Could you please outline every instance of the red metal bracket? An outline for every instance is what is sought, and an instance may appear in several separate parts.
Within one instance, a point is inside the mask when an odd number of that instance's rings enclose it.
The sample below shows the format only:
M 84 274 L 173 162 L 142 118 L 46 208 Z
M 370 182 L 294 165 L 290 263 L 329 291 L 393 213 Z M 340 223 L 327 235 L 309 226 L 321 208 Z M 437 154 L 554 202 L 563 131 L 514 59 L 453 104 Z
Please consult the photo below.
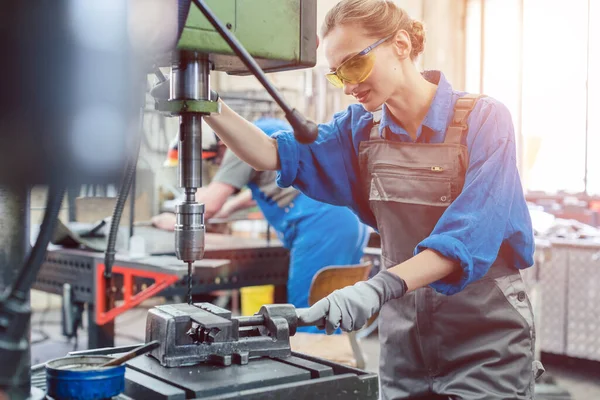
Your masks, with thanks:
M 117 307 L 107 310 L 106 297 L 106 286 L 103 276 L 105 268 L 105 264 L 98 264 L 96 270 L 96 280 L 95 309 L 95 320 L 98 325 L 103 325 L 114 320 L 117 316 L 134 307 L 146 300 L 156 295 L 180 279 L 177 275 L 153 272 L 119 266 L 113 266 L 111 273 L 123 276 L 123 304 Z M 145 278 L 154 279 L 154 283 L 145 289 L 141 290 L 134 294 L 133 286 L 134 282 L 134 278 Z

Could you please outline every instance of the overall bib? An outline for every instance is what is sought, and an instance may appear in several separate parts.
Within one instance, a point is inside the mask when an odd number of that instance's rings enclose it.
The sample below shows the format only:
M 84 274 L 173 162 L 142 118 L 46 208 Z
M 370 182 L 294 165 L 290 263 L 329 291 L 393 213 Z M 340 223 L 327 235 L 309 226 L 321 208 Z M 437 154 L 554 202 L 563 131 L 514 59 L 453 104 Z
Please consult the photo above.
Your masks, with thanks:
M 380 313 L 379 337 L 381 346 L 380 371 L 381 399 L 387 399 L 532 399 L 536 364 L 533 360 L 535 335 L 532 311 L 520 273 L 512 264 L 510 247 L 503 245 L 489 272 L 481 279 L 468 285 L 464 290 L 451 296 L 441 294 L 428 287 L 421 288 L 384 305 Z M 457 101 L 452 122 L 447 129 L 444 144 L 399 143 L 380 138 L 377 120 L 373 126 L 369 141 L 360 143 L 359 156 L 362 178 L 371 209 L 375 215 L 382 242 L 382 263 L 386 269 L 410 259 L 417 244 L 429 236 L 442 214 L 462 190 L 469 161 L 467 150 L 460 139 L 467 133 L 467 119 L 479 96 L 467 95 Z

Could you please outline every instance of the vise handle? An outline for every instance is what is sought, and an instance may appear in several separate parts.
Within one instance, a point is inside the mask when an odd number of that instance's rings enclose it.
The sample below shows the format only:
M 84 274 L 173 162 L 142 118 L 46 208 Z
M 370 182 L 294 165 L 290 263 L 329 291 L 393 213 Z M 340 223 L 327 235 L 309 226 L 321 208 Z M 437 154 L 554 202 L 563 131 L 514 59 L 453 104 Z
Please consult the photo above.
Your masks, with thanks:
M 284 319 L 287 321 L 290 336 L 294 335 L 298 326 L 305 326 L 308 324 L 303 324 L 298 317 L 299 313 L 306 311 L 306 309 L 296 309 L 292 304 L 270 304 L 268 305 L 263 305 L 257 314 L 250 316 L 237 317 L 235 318 L 238 322 L 238 327 L 259 326 L 269 326 L 273 318 Z
M 233 317 L 237 320 L 240 327 L 264 325 L 267 317 L 265 315 L 258 314 L 251 316 Z M 302 312 L 309 309 L 307 308 L 300 308 L 295 310 L 297 315 L 298 315 Z M 299 319 L 297 319 L 297 326 L 304 326 L 309 325 L 301 323 Z

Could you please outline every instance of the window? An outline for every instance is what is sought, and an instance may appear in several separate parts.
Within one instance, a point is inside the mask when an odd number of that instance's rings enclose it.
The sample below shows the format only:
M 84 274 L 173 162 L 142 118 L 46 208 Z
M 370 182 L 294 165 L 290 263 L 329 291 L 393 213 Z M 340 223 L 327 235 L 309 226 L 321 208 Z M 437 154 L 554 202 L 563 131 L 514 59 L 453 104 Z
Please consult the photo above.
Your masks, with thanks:
M 520 171 L 526 189 L 549 192 L 566 191 L 575 193 L 584 191 L 587 162 L 587 189 L 589 193 L 600 194 L 600 159 L 593 157 L 592 149 L 600 149 L 600 77 L 590 72 L 600 69 L 600 2 L 584 0 L 469 0 L 467 4 L 467 91 L 482 91 L 501 100 L 511 110 L 517 138 Z M 588 16 L 591 28 L 588 36 Z

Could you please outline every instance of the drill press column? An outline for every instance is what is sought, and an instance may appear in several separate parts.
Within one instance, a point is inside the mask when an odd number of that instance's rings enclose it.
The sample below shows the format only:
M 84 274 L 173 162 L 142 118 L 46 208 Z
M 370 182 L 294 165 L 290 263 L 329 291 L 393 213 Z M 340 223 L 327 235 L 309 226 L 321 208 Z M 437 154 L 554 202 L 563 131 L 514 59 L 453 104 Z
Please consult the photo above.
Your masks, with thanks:
M 195 108 L 190 110 L 188 104 L 210 102 L 210 65 L 206 55 L 193 52 L 181 52 L 179 59 L 172 67 L 171 76 L 171 97 L 170 101 L 181 102 L 180 117 L 179 167 L 179 185 L 185 190 L 185 200 L 176 207 L 175 246 L 177 258 L 188 264 L 188 303 L 191 303 L 191 279 L 193 262 L 202 258 L 204 253 L 204 205 L 197 203 L 195 197 L 197 189 L 202 186 L 202 119 L 203 112 Z

